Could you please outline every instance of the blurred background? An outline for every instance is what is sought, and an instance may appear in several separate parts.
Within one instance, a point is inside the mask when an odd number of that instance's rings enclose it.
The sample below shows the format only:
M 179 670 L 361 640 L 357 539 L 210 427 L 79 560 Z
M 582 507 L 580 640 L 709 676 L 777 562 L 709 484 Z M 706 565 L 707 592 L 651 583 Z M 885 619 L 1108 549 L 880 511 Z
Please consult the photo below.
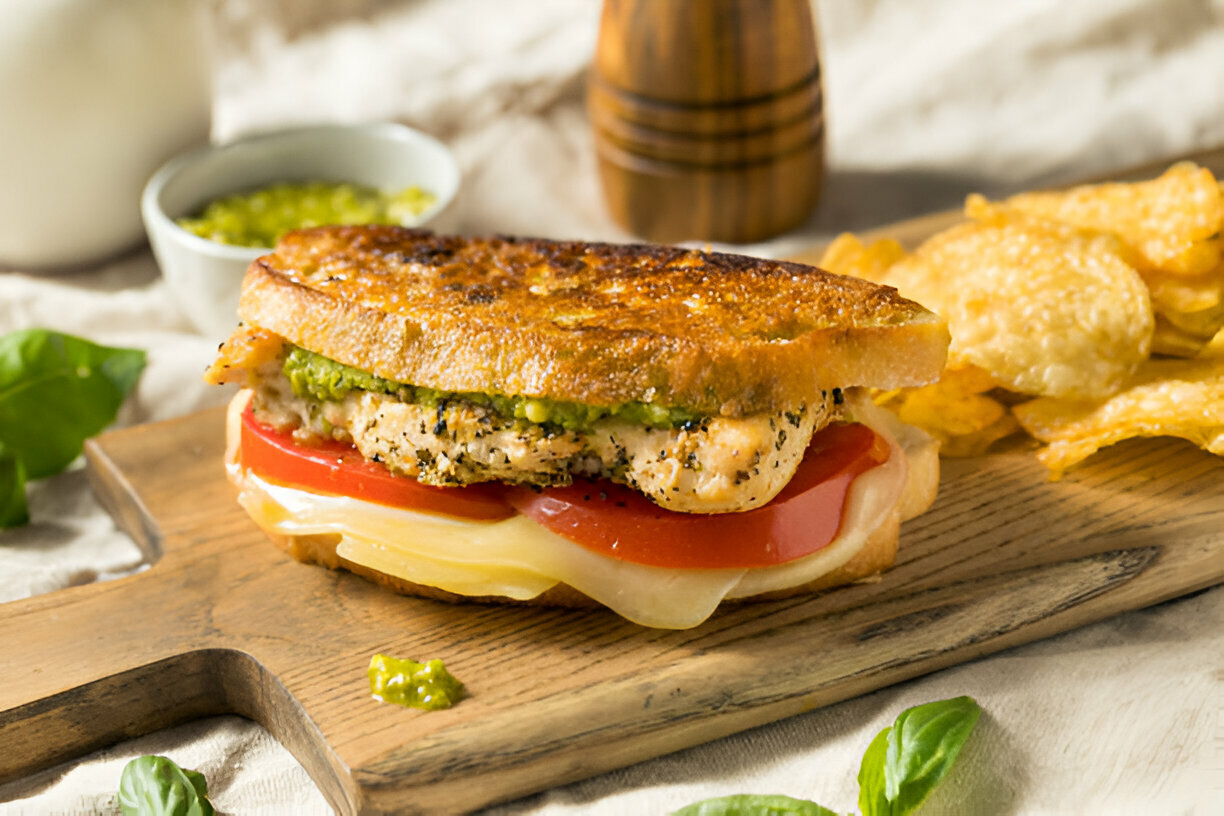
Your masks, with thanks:
M 1215 0 L 1127 0 L 1071 4 L 1048 0 L 988 4 L 967 0 L 816 0 L 813 5 L 823 66 L 828 176 L 808 233 L 861 228 L 932 209 L 958 206 L 968 191 L 992 193 L 1086 177 L 1224 142 L 1224 101 L 1213 78 L 1224 75 L 1224 2 Z M 599 24 L 600 0 L 276 0 L 213 0 L 217 26 L 217 63 L 213 133 L 219 139 L 288 122 L 392 118 L 422 129 L 452 144 L 466 172 L 461 229 L 532 233 L 544 222 L 557 237 L 623 237 L 603 212 L 582 98 Z
M 106 254 L 105 230 L 125 215 L 130 245 L 141 239 L 134 198 L 140 180 L 169 155 L 209 133 L 215 142 L 295 124 L 397 120 L 438 137 L 456 152 L 466 179 L 450 226 L 468 232 L 546 233 L 557 238 L 627 239 L 603 201 L 585 98 L 599 28 L 601 0 L 134 0 L 102 5 L 86 0 L 52 0 L 38 4 L 0 0 L 0 179 L 0 266 L 35 267 L 50 242 L 80 243 L 81 251 L 48 258 L 48 265 L 75 266 Z M 1224 143 L 1224 103 L 1214 80 L 1224 74 L 1224 0 L 1126 0 L 1073 4 L 1047 0 L 986 4 L 965 0 L 814 0 L 811 7 L 822 64 L 826 172 L 817 211 L 784 241 L 754 250 L 775 254 L 842 229 L 857 229 L 960 203 L 967 191 L 993 194 L 1080 179 Z

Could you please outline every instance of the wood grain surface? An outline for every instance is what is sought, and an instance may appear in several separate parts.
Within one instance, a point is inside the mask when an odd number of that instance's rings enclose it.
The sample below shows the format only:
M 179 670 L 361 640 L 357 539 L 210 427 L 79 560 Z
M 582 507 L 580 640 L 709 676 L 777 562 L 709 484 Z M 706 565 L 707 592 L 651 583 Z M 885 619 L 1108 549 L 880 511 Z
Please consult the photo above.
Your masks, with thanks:
M 193 718 L 228 712 L 256 719 L 294 753 L 340 813 L 462 812 L 573 781 L 848 698 L 909 678 L 1224 582 L 1224 462 L 1176 439 L 1134 440 L 1106 449 L 1055 484 L 1024 446 L 978 459 L 944 460 L 940 497 L 930 512 L 904 525 L 897 565 L 879 579 L 814 597 L 725 608 L 698 629 L 677 632 L 643 629 L 602 610 L 589 612 L 439 602 L 398 597 L 351 575 L 296 563 L 271 545 L 239 508 L 222 468 L 223 411 L 218 409 L 170 421 L 111 432 L 87 443 L 88 471 L 100 500 L 149 556 L 150 568 L 135 575 L 0 605 L 0 782 L 13 779 L 115 742 Z M 426 713 L 379 703 L 370 698 L 365 671 L 372 653 L 442 659 L 467 685 L 471 696 L 451 710 Z M 884 230 L 911 243 L 960 217 L 944 212 Z M 1220 173 L 1224 150 L 1194 157 Z M 1160 172 L 1154 167 L 1135 170 L 1136 178 Z

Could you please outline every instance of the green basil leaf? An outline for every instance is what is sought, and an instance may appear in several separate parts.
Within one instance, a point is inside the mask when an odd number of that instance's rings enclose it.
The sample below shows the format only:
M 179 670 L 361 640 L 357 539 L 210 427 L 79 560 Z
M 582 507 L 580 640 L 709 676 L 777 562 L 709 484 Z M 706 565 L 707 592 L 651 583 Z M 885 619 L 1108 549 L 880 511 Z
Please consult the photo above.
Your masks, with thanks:
M 924 704 L 903 711 L 897 718 L 888 734 L 884 772 L 885 782 L 885 797 L 890 806 L 889 816 L 903 816 L 914 812 L 930 795 L 950 770 L 979 718 L 981 710 L 977 703 L 966 695 L 956 698 Z
M 60 472 L 80 454 L 85 439 L 102 431 L 112 420 L 146 364 L 146 354 L 142 350 L 105 347 L 81 338 L 41 329 L 28 329 L 0 336 L 0 440 L 23 465 L 27 479 L 38 479 Z
M 836 813 L 810 801 L 797 799 L 782 795 L 738 794 L 704 800 L 684 807 L 674 812 L 670 816 L 837 816 Z
M 182 769 L 187 778 L 195 790 L 198 797 L 203 800 L 208 806 L 210 814 L 212 805 L 207 800 L 207 781 L 203 774 L 197 771 L 189 769 Z
M 118 803 L 123 816 L 213 816 L 214 808 L 206 797 L 207 785 L 203 775 L 193 771 L 186 771 L 166 757 L 152 755 L 135 758 L 125 766 L 120 780 Z
M 891 806 L 886 795 L 885 768 L 887 759 L 888 739 L 893 727 L 889 726 L 881 730 L 872 741 L 863 756 L 858 774 L 859 791 L 858 802 L 859 809 L 863 816 L 886 816 L 891 813 Z
M 14 456 L 0 440 L 0 528 L 23 525 L 29 521 L 28 509 L 25 494 L 25 472 L 21 461 Z

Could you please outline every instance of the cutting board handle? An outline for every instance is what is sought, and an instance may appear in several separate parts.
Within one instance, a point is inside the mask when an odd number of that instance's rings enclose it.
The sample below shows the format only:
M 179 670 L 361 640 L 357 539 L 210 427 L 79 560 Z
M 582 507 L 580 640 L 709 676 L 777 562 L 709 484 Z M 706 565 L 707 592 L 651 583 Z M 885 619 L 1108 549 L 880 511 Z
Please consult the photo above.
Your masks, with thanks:
M 0 691 L 0 733 L 4 733 L 6 750 L 0 753 L 0 781 L 130 736 L 220 710 L 210 689 L 216 676 L 214 660 L 201 650 L 198 635 L 188 634 L 193 623 L 182 611 L 202 599 L 186 587 L 166 589 L 165 582 L 174 575 L 148 571 L 126 578 L 65 589 L 52 594 L 10 602 L 0 606 L 0 643 L 4 643 L 9 680 Z M 178 608 L 166 608 L 167 597 Z
M 332 575 L 291 561 L 266 543 L 234 552 L 235 530 L 250 531 L 253 526 L 242 514 L 219 526 L 211 508 L 221 501 L 237 507 L 220 468 L 221 423 L 187 419 L 184 424 L 213 443 L 183 449 L 181 433 L 150 444 L 147 427 L 113 432 L 109 438 L 129 440 L 128 450 L 108 449 L 95 439 L 86 443 L 86 456 L 96 496 L 144 552 L 152 566 L 140 573 L 115 580 L 80 586 L 0 605 L 0 642 L 5 645 L 4 683 L 0 683 L 0 783 L 120 741 L 205 716 L 232 713 L 260 722 L 306 766 L 330 802 L 344 812 L 358 812 L 360 794 L 350 774 L 282 677 L 302 663 L 300 652 L 268 649 L 273 621 L 284 620 L 274 587 L 299 587 L 284 571 L 305 573 L 330 585 Z M 150 488 L 136 493 L 128 477 L 133 459 L 147 458 L 162 467 Z M 167 501 L 192 509 L 181 522 L 165 525 Z M 322 643 L 310 658 L 324 660 L 331 655 Z M 363 670 L 353 674 L 364 683 Z

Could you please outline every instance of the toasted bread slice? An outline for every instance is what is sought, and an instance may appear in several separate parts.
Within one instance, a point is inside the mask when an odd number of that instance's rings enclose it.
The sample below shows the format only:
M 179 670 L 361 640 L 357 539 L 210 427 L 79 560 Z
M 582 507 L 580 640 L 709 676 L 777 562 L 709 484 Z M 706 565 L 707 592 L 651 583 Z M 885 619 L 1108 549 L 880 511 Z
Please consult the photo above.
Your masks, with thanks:
M 249 267 L 238 313 L 247 326 L 263 329 L 320 354 L 391 380 L 448 391 L 530 396 L 599 405 L 637 401 L 683 407 L 709 415 L 734 416 L 785 409 L 813 400 L 822 390 L 860 385 L 888 388 L 932 382 L 941 372 L 949 337 L 944 321 L 892 289 L 798 264 L 659 246 L 597 244 L 509 238 L 463 238 L 395 227 L 326 227 L 292 233 Z

